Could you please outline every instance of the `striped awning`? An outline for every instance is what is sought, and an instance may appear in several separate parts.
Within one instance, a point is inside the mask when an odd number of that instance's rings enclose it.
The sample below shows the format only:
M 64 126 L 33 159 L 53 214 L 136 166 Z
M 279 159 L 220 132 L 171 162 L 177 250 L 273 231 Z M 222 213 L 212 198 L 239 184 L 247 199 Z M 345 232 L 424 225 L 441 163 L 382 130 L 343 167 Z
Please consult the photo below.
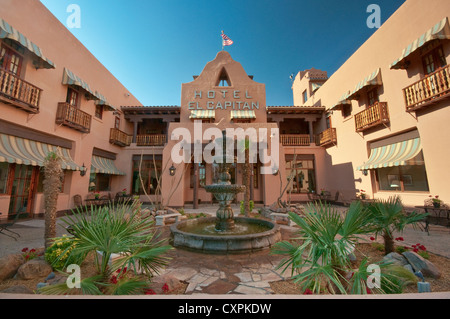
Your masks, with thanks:
M 450 29 L 449 20 L 446 16 L 445 18 L 438 22 L 434 26 L 421 36 L 406 47 L 402 52 L 401 56 L 389 66 L 392 69 L 406 69 L 408 65 L 406 62 L 406 58 L 411 54 L 424 45 L 428 42 L 433 40 L 440 39 L 450 39 Z
M 44 166 L 45 159 L 50 152 L 54 152 L 60 156 L 62 160 L 62 167 L 66 170 L 83 171 L 86 169 L 74 163 L 71 157 L 68 149 L 40 142 L 4 134 L 0 134 L 0 162 L 16 163 L 16 164 L 36 166 Z
M 214 119 L 215 117 L 215 110 L 192 110 L 189 118 L 192 119 Z
M 256 117 L 255 112 L 252 110 L 232 110 L 231 113 L 231 119 L 255 119 Z
M 368 160 L 365 164 L 358 167 L 357 170 L 365 170 L 389 167 L 421 164 L 414 159 L 420 153 L 422 149 L 421 142 L 420 138 L 415 138 L 400 142 L 379 147 L 372 149 L 370 156 Z
M 314 93 L 325 83 L 311 83 L 312 92 Z
M 88 84 L 68 69 L 64 68 L 62 83 L 64 85 L 73 85 L 78 87 L 85 91 L 90 99 L 96 100 L 100 99 L 89 86 Z
M 381 69 L 379 67 L 378 69 L 374 71 L 369 75 L 359 82 L 349 95 L 347 98 L 349 99 L 353 99 L 357 96 L 360 91 L 366 87 L 373 86 L 382 85 L 381 73 Z
M 336 110 L 340 109 L 343 105 L 350 105 L 351 103 L 352 102 L 348 99 L 350 94 L 348 92 L 346 93 L 345 93 L 340 97 L 338 101 L 330 110 Z
M 91 173 L 97 173 L 115 175 L 124 175 L 126 174 L 122 172 L 114 165 L 114 160 L 99 156 L 94 155 L 92 156 L 91 169 Z
M 105 107 L 109 110 L 112 111 L 116 111 L 117 109 L 109 103 L 107 99 L 101 94 L 97 91 L 96 90 L 95 94 L 99 99 L 95 101 L 96 106 L 97 105 L 101 105 Z
M 54 63 L 44 56 L 43 52 L 40 48 L 21 33 L 14 28 L 5 21 L 0 18 L 0 39 L 8 39 L 12 40 L 16 42 L 25 48 L 29 51 L 36 57 L 37 57 L 37 61 L 34 62 L 34 67 L 39 68 L 54 69 L 55 67 Z

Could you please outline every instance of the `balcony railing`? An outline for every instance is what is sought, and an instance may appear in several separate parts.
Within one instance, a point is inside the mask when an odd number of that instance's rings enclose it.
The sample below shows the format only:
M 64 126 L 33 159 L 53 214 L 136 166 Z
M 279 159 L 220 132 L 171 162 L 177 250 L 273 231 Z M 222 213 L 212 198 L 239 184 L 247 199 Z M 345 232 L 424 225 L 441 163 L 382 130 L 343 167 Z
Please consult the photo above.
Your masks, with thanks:
M 331 144 L 335 144 L 337 143 L 337 139 L 336 128 L 329 128 L 324 131 L 323 131 L 319 134 L 318 135 L 316 141 L 317 139 L 317 144 L 320 146 L 326 146 Z
M 361 112 L 357 113 L 355 116 L 355 126 L 357 132 L 362 132 L 370 128 L 383 124 L 387 124 L 389 121 L 389 114 L 387 104 L 386 102 L 378 102 Z
M 85 112 L 67 103 L 58 103 L 58 107 L 56 117 L 56 123 L 59 124 L 65 125 L 81 132 L 86 133 L 90 132 L 92 116 Z
M 28 112 L 35 113 L 39 113 L 39 106 L 42 90 L 26 81 L 21 79 L 17 76 L 12 73 L 0 68 L 0 97 L 2 102 L 16 106 L 21 108 Z
M 164 134 L 151 134 L 149 135 L 137 135 L 136 138 L 136 142 L 137 146 L 164 146 L 166 142 L 166 135 Z
M 284 146 L 310 146 L 310 135 L 306 134 L 281 134 L 280 137 L 281 144 Z
M 409 112 L 417 110 L 441 99 L 450 97 L 450 65 L 442 68 L 428 75 L 422 79 L 403 89 L 406 107 L 406 110 Z
M 132 136 L 127 134 L 124 132 L 120 130 L 115 128 L 111 128 L 110 131 L 110 143 L 120 146 L 124 147 L 130 145 L 132 141 Z

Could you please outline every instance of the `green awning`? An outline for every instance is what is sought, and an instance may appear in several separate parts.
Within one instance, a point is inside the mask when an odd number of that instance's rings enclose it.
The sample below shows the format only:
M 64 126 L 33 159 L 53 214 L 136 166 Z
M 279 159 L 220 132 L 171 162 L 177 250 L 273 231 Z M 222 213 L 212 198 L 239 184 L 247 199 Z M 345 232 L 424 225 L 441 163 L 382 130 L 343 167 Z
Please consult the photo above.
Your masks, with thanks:
M 192 119 L 214 119 L 215 117 L 215 110 L 192 110 L 189 118 Z
M 379 67 L 377 70 L 373 71 L 370 75 L 366 76 L 363 80 L 361 80 L 351 92 L 347 98 L 348 99 L 355 99 L 355 98 L 361 90 L 367 87 L 373 86 L 377 86 L 382 85 L 381 73 L 381 69 Z
M 37 59 L 34 63 L 35 68 L 39 68 L 54 69 L 55 67 L 54 63 L 44 56 L 43 52 L 40 48 L 21 33 L 14 28 L 5 21 L 0 18 L 0 39 L 9 39 L 16 42 L 25 48 L 33 54 Z
M 87 94 L 89 99 L 95 100 L 99 100 L 100 99 L 89 86 L 88 84 L 72 72 L 66 68 L 64 68 L 62 83 L 64 85 L 71 85 L 76 86 L 83 90 Z
M 351 101 L 349 99 L 349 93 L 344 93 L 339 99 L 337 103 L 332 107 L 331 108 L 330 110 L 336 110 L 340 109 L 343 105 L 350 105 L 351 103 Z
M 83 171 L 86 169 L 76 164 L 71 158 L 69 149 L 36 141 L 5 134 L 0 134 L 0 162 L 16 163 L 16 164 L 36 166 L 44 166 L 45 159 L 50 152 L 54 152 L 60 156 L 62 160 L 62 166 L 64 170 Z
M 420 138 L 415 138 L 371 149 L 370 157 L 367 162 L 356 169 L 361 171 L 365 170 L 389 167 L 411 165 L 423 164 L 423 162 L 418 162 L 415 158 L 422 150 L 421 142 Z
M 107 99 L 101 94 L 97 91 L 96 90 L 95 94 L 98 98 L 99 99 L 95 101 L 96 106 L 97 105 L 101 105 L 105 107 L 109 110 L 112 111 L 116 111 L 117 109 L 109 103 Z
M 114 160 L 99 156 L 94 155 L 92 156 L 91 169 L 91 173 L 97 173 L 115 175 L 124 175 L 126 174 L 122 172 L 114 165 Z
M 231 119 L 255 119 L 256 117 L 255 112 L 252 110 L 232 110 L 231 113 Z
M 438 39 L 450 39 L 450 29 L 449 20 L 447 16 L 445 18 L 438 22 L 430 29 L 406 47 L 402 52 L 401 56 L 389 66 L 392 69 L 406 69 L 408 65 L 406 61 L 407 57 L 421 47 L 430 41 Z

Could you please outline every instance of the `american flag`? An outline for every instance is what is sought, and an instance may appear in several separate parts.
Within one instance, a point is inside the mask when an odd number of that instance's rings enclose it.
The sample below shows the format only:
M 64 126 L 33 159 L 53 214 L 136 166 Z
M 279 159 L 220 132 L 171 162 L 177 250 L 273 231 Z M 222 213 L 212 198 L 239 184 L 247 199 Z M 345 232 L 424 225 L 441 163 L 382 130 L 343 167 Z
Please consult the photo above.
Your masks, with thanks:
M 233 44 L 233 42 L 228 36 L 223 33 L 223 30 L 221 36 L 222 36 L 223 42 L 222 41 L 223 46 L 229 46 Z

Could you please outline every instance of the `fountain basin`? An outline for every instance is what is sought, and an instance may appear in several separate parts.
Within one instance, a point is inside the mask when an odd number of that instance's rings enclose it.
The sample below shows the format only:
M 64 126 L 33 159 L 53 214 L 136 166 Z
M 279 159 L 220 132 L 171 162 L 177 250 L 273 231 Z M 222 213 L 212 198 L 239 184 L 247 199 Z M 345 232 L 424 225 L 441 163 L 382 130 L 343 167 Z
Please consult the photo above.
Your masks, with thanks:
M 199 229 L 207 229 L 216 223 L 217 219 L 214 217 L 209 218 L 201 218 L 181 221 L 171 226 L 171 230 L 173 237 L 173 246 L 183 248 L 209 253 L 217 253 L 221 254 L 232 253 L 244 253 L 262 250 L 269 248 L 277 242 L 281 240 L 281 235 L 279 226 L 269 221 L 250 218 L 238 217 L 234 219 L 237 226 L 233 231 L 215 232 L 211 234 L 193 233 Z M 241 229 L 240 225 L 247 225 L 252 228 L 256 228 L 256 232 L 250 233 L 240 234 Z

